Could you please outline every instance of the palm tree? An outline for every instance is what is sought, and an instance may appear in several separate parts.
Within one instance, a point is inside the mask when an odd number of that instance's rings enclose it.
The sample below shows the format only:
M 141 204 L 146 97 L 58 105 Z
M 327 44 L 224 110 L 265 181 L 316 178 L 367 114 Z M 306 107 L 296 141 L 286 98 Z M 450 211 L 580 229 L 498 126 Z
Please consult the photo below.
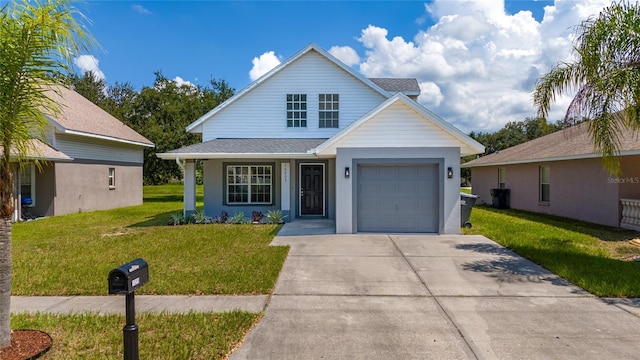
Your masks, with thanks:
M 30 144 L 33 137 L 43 137 L 47 122 L 42 112 L 54 114 L 59 111 L 57 103 L 46 96 L 47 91 L 60 82 L 72 69 L 72 59 L 80 52 L 88 51 L 95 43 L 91 35 L 84 30 L 85 17 L 70 4 L 70 0 L 38 0 L 32 1 L 22 0 L 6 5 L 0 9 L 0 82 L 0 348 L 10 346 L 11 247 L 11 219 L 13 212 L 13 174 L 17 166 L 22 166 L 27 160 L 25 155 L 34 150 Z
M 618 155 L 620 147 L 620 137 L 625 131 L 640 131 L 640 4 L 621 1 L 603 9 L 597 17 L 589 18 L 576 27 L 576 36 L 574 42 L 575 61 L 558 63 L 549 73 L 538 79 L 533 96 L 534 104 L 538 110 L 538 115 L 543 118 L 547 117 L 551 104 L 559 96 L 570 92 L 575 94 L 566 112 L 564 121 L 567 126 L 587 118 L 589 132 L 596 150 L 602 157 L 605 166 L 611 174 L 618 174 L 620 170 Z

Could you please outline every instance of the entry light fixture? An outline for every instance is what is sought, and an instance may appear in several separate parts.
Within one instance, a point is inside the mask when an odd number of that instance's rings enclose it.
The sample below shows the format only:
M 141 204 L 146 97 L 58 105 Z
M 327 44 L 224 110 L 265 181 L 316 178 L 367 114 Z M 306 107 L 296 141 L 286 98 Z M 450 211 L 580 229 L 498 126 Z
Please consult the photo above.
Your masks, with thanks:
M 449 179 L 453 178 L 453 171 L 452 167 L 448 167 L 447 170 L 447 176 Z
M 344 175 L 346 179 L 347 177 L 347 180 L 350 176 L 350 169 L 349 167 L 345 167 L 345 170 Z

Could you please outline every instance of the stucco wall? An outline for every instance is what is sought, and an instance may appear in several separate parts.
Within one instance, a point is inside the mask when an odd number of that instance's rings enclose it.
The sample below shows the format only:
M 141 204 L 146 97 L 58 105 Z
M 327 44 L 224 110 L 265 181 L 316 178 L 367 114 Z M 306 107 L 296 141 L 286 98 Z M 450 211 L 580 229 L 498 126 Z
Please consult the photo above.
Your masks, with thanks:
M 460 180 L 459 176 L 460 154 L 459 148 L 337 148 L 336 169 L 343 169 L 349 166 L 353 175 L 347 180 L 339 170 L 336 175 L 336 233 L 355 233 L 357 229 L 357 213 L 357 207 L 353 197 L 355 191 L 353 182 L 357 177 L 357 165 L 360 160 L 368 160 L 377 159 L 381 162 L 398 162 L 411 161 L 429 163 L 437 163 L 439 167 L 440 209 L 439 232 L 443 234 L 460 234 Z M 452 167 L 454 176 L 451 180 L 446 177 L 446 167 Z
M 290 170 L 288 182 L 289 186 L 289 210 L 284 210 L 287 222 L 299 217 L 298 208 L 298 196 L 299 192 L 298 169 L 300 163 L 315 163 L 319 162 L 325 164 L 325 204 L 326 208 L 325 218 L 335 218 L 335 186 L 333 182 L 334 175 L 335 159 L 316 160 L 312 159 L 299 160 L 293 159 L 276 160 L 270 159 L 251 160 L 243 159 L 214 159 L 203 161 L 204 181 L 204 211 L 209 216 L 219 216 L 224 209 L 230 216 L 237 212 L 243 212 L 248 219 L 254 210 L 265 213 L 270 210 L 282 209 L 282 163 L 288 163 Z M 225 205 L 224 196 L 225 196 L 224 167 L 227 164 L 274 164 L 273 205 Z
M 79 212 L 110 209 L 127 206 L 139 205 L 143 202 L 142 183 L 142 165 L 125 165 L 62 163 L 55 163 L 55 178 L 56 186 L 54 215 L 60 215 Z M 110 189 L 108 185 L 108 178 L 109 168 L 115 168 L 115 189 Z
M 618 184 L 609 179 L 609 174 L 603 169 L 601 160 L 597 158 L 501 166 L 505 169 L 506 188 L 510 189 L 510 204 L 511 208 L 555 215 L 611 226 L 619 226 L 619 205 Z M 479 203 L 491 204 L 491 198 L 489 190 L 498 186 L 498 166 L 472 168 L 473 193 L 480 197 Z M 550 202 L 547 204 L 539 202 L 539 166 L 550 166 Z
M 611 176 L 608 180 L 608 182 L 616 182 L 619 184 L 620 198 L 640 199 L 640 154 L 635 156 L 626 156 L 621 158 L 621 165 L 622 171 L 619 177 Z

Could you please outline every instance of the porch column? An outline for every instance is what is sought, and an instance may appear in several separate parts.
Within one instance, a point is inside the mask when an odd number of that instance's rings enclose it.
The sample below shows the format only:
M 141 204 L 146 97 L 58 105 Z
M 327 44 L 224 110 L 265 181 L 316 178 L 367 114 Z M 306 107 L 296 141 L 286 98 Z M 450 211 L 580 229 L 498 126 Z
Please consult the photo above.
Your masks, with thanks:
M 281 200 L 280 204 L 281 210 L 284 216 L 290 221 L 292 220 L 290 209 L 290 203 L 291 199 L 290 194 L 291 182 L 290 162 L 282 162 L 281 165 Z
M 184 168 L 184 217 L 196 211 L 196 167 L 195 160 L 186 160 Z

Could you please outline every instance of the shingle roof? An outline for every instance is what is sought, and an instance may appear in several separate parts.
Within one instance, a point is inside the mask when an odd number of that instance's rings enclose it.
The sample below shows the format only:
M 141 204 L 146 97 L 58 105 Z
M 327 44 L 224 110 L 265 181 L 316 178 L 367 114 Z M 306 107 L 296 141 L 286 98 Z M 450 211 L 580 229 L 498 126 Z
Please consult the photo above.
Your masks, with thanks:
M 57 101 L 60 105 L 60 113 L 53 116 L 46 114 L 61 127 L 63 131 L 71 131 L 86 134 L 89 136 L 94 135 L 141 144 L 148 146 L 153 146 L 153 143 L 90 101 L 79 94 L 61 86 L 57 86 L 54 91 L 50 90 L 46 95 Z
M 583 158 L 599 157 L 595 150 L 590 136 L 588 132 L 588 123 L 584 123 L 553 133 L 507 149 L 473 160 L 462 165 L 462 167 L 470 167 L 500 165 L 546 161 L 553 161 Z M 620 139 L 621 140 L 620 155 L 640 154 L 640 141 L 637 135 L 628 130 Z
M 406 93 L 410 95 L 417 95 L 421 92 L 417 80 L 414 78 L 370 78 L 368 79 L 378 86 L 386 91 L 393 92 L 401 92 Z
M 27 152 L 24 156 L 28 159 L 33 159 L 53 161 L 69 161 L 73 160 L 72 158 L 37 139 L 30 139 L 29 142 Z M 12 159 L 16 158 L 16 153 L 15 149 L 11 149 L 11 157 Z M 0 148 L 0 156 L 3 152 Z
M 308 151 L 315 148 L 328 139 L 311 139 L 289 138 L 254 138 L 252 139 L 216 139 L 184 147 L 170 151 L 164 154 L 304 154 Z

